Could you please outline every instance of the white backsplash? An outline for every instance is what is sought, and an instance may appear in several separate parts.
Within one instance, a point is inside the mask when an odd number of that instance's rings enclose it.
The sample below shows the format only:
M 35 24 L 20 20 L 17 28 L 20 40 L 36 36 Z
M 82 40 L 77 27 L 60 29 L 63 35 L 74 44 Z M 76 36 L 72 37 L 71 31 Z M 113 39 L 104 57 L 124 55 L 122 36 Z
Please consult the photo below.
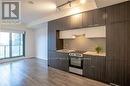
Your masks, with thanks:
M 90 39 L 88 39 L 84 37 L 78 37 L 74 39 L 64 39 L 64 49 L 71 49 L 82 50 L 95 51 L 95 47 L 98 46 L 102 47 L 103 51 L 106 51 L 106 39 L 104 38 Z

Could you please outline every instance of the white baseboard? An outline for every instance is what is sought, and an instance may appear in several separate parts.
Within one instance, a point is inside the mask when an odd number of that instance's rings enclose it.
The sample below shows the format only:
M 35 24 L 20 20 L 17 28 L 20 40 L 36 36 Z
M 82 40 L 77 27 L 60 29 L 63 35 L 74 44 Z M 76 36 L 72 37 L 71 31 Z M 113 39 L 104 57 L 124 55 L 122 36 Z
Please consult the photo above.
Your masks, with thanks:
M 17 57 L 19 58 L 14 58 L 4 59 L 0 60 L 0 64 L 3 63 L 15 61 L 24 59 L 35 58 L 33 57 Z

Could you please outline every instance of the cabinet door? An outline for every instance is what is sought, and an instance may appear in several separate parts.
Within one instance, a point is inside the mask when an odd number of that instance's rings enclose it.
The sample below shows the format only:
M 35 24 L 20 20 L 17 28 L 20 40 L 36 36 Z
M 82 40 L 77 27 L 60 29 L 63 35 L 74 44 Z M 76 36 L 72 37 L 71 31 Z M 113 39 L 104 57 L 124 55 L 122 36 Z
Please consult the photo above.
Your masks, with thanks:
M 63 39 L 60 39 L 59 34 L 60 36 L 60 31 L 58 30 L 56 30 L 56 50 L 64 49 L 63 48 Z
M 105 25 L 106 21 L 106 9 L 104 8 L 100 8 L 102 9 L 98 9 L 94 10 L 94 26 L 101 26 Z
M 130 8 L 130 1 L 128 1 L 127 4 L 127 17 L 129 18 L 127 18 L 130 23 L 130 10 L 129 12 Z
M 120 4 L 119 4 L 107 7 L 106 9 L 107 15 L 107 23 L 109 24 L 110 23 L 114 23 L 124 21 L 128 20 L 127 19 L 127 3 L 125 2 Z
M 56 68 L 57 66 L 57 61 L 56 57 L 57 59 L 56 52 L 51 50 L 49 51 L 48 52 L 48 65 L 51 67 Z
M 127 86 L 126 83 L 126 78 L 127 74 L 126 76 L 127 66 L 126 67 L 127 63 L 127 40 L 128 42 L 127 35 L 128 31 L 127 27 L 127 23 L 125 22 L 121 23 L 116 23 L 108 25 L 107 26 L 107 37 L 106 41 L 107 45 L 106 43 L 107 47 L 106 45 L 107 49 L 106 52 L 107 56 L 106 61 L 106 75 L 107 81 L 108 83 L 112 83 L 122 86 Z
M 48 23 L 48 49 L 50 50 L 54 50 L 63 49 L 63 40 L 61 39 L 59 39 L 59 30 L 57 30 L 57 26 L 58 28 L 57 24 L 57 20 L 55 20 Z
M 130 55 L 130 47 L 129 49 L 130 45 L 130 39 L 128 41 L 128 49 L 127 53 L 128 51 L 127 64 L 127 85 L 125 86 L 130 86 L 130 80 L 129 82 L 130 78 L 130 57 L 129 59 Z M 128 34 L 128 38 L 130 38 L 130 36 L 129 32 L 130 34 L 130 29 L 128 29 L 127 34 Z M 130 22 L 127 23 L 127 28 L 129 28 L 130 26 Z
M 70 19 L 70 29 L 77 29 L 82 28 L 82 13 L 78 14 L 76 14 L 69 17 Z
M 86 38 L 106 38 L 106 26 L 99 26 L 101 27 L 97 27 L 87 28 L 86 31 Z
M 56 20 L 57 24 L 56 23 L 57 29 L 58 30 L 69 30 L 70 28 L 70 18 L 68 17 L 64 17 Z
M 55 21 L 52 21 L 48 23 L 48 50 L 56 50 L 56 34 L 55 25 Z
M 92 58 L 89 56 L 85 56 L 83 63 L 83 75 L 88 78 L 93 79 L 95 78 L 95 69 L 96 68 L 92 67 L 91 62 L 92 62 Z
M 92 27 L 94 23 L 94 16 L 93 18 L 94 14 L 94 11 L 87 11 L 89 12 L 84 12 L 83 15 L 83 27 Z
M 95 66 L 96 66 L 96 80 L 98 80 L 104 82 L 105 82 L 105 58 L 107 57 L 98 56 L 93 58 L 97 61 L 97 62 Z
M 57 53 L 58 63 L 58 69 L 65 71 L 67 71 L 68 73 L 69 69 L 69 63 L 68 54 L 66 53 Z
M 86 78 L 95 79 L 96 80 L 105 82 L 105 57 L 99 56 L 89 56 L 87 55 L 84 59 L 84 63 L 83 72 L 84 76 L 88 77 Z

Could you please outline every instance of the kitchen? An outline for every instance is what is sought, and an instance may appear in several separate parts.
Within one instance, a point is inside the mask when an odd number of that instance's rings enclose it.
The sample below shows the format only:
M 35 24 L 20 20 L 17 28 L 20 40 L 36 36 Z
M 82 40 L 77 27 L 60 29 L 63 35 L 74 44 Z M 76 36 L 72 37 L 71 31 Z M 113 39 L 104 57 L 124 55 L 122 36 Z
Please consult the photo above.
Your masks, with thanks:
M 57 31 L 60 32 L 56 35 L 60 35 L 58 37 L 58 39 L 64 41 L 59 43 L 63 43 L 62 44 L 63 49 L 58 50 L 54 51 L 54 52 L 56 56 L 53 56 L 54 59 L 52 60 L 55 60 L 53 66 L 59 69 L 73 73 L 83 76 L 92 77 L 90 78 L 94 79 L 95 77 L 100 75 L 93 75 L 98 73 L 102 73 L 106 72 L 101 70 L 103 70 L 105 67 L 106 66 L 100 66 L 101 65 L 105 65 L 106 49 L 106 27 L 104 26 L 99 26 L 97 27 L 83 28 L 80 29 Z M 101 77 L 97 77 L 97 79 L 103 81 L 104 79 L 104 75 L 101 74 Z M 99 67 L 100 69 L 101 71 L 94 70 L 98 68 Z M 82 71 L 84 70 L 82 69 L 86 70 L 86 66 L 87 67 L 87 71 Z M 88 73 L 91 72 L 91 75 L 89 76 Z M 97 61 L 97 62 L 94 61 L 98 60 Z M 91 64 L 93 63 L 95 63 L 95 64 Z M 96 64 L 101 64 L 98 66 L 99 65 Z M 88 69 L 89 66 L 90 69 Z M 102 62 L 104 63 L 99 63 Z M 89 62 L 90 64 L 88 64 Z M 88 71 L 89 70 L 91 71 Z
M 69 72 L 77 73 L 78 74 L 83 75 L 83 59 L 80 59 L 84 57 L 83 55 L 102 56 L 106 56 L 105 52 L 106 50 L 105 51 L 106 43 L 105 45 L 106 38 L 105 40 L 106 34 L 106 28 L 105 26 L 101 26 L 99 27 L 87 28 L 83 29 L 69 30 L 64 31 L 60 31 L 59 35 L 60 33 L 59 39 L 63 39 L 63 49 L 61 50 L 57 50 L 57 52 L 66 53 L 70 54 L 69 55 L 69 66 L 73 66 L 71 67 L 69 67 Z M 79 73 L 77 72 L 80 71 Z M 96 34 L 93 34 L 94 33 Z

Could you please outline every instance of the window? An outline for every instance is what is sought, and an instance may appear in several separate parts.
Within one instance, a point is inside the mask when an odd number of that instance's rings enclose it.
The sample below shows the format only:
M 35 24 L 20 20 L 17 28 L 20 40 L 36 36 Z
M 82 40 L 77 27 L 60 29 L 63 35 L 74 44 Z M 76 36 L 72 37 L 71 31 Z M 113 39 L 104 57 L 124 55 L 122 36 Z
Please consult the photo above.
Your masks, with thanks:
M 24 47 L 25 38 L 25 34 L 23 33 L 7 32 L 0 32 L 0 59 L 8 58 L 17 57 L 24 56 L 24 51 L 25 51 L 24 49 L 25 45 Z
M 7 58 L 11 57 L 10 56 L 9 54 L 10 50 L 9 48 L 10 42 L 9 44 L 10 39 L 8 38 L 10 38 L 10 34 L 5 32 L 0 32 L 0 59 L 2 59 L 6 57 Z

